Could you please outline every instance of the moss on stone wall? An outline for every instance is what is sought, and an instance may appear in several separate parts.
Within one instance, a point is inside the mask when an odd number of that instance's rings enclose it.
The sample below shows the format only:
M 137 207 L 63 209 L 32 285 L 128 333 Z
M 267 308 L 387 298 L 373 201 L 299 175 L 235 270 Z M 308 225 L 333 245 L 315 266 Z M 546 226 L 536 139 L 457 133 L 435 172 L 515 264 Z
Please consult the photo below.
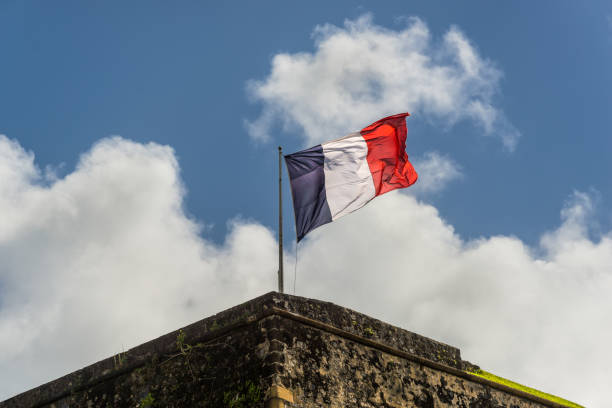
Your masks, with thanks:
M 473 375 L 507 386 L 550 401 L 573 408 L 584 408 L 584 407 L 573 402 L 564 399 L 560 397 L 537 390 L 498 376 L 481 369 L 472 372 L 468 371 L 467 372 Z

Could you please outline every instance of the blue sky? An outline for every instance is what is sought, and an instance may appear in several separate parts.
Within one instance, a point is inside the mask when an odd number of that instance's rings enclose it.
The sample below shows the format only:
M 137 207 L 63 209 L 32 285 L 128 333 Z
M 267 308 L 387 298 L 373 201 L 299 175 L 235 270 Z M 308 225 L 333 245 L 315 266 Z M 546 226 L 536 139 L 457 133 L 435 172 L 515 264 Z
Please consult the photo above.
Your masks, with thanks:
M 217 7 L 189 1 L 177 7 L 159 2 L 138 4 L 63 2 L 61 7 L 42 2 L 3 2 L 1 18 L 3 65 L 0 131 L 35 153 L 40 167 L 64 164 L 59 173 L 71 171 L 81 153 L 102 137 L 116 134 L 137 141 L 152 141 L 173 146 L 178 156 L 188 194 L 185 205 L 192 215 L 216 226 L 210 232 L 216 241 L 224 238 L 226 220 L 238 214 L 274 226 L 274 151 L 279 139 L 263 145 L 250 141 L 242 120 L 256 118 L 260 107 L 246 98 L 245 81 L 266 77 L 274 53 L 312 51 L 311 32 L 317 24 L 338 24 L 367 12 L 373 13 L 377 24 L 399 29 L 401 16 L 418 16 L 428 24 L 434 36 L 440 37 L 452 25 L 458 26 L 482 53 L 504 73 L 496 101 L 522 135 L 515 152 L 508 155 L 493 138 L 479 141 L 475 127 L 462 123 L 452 127 L 428 126 L 417 115 L 410 118 L 408 151 L 411 156 L 433 149 L 452 154 L 467 176 L 433 201 L 443 214 L 461 233 L 471 237 L 513 233 L 531 243 L 558 222 L 558 213 L 565 198 L 575 189 L 597 188 L 604 207 L 612 201 L 612 188 L 609 184 L 611 139 L 605 135 L 610 127 L 611 32 L 605 3 L 542 2 L 538 4 L 505 5 L 476 2 L 470 5 L 444 2 L 386 2 L 383 8 L 377 3 L 335 2 L 334 6 L 271 2 L 266 7 L 246 2 L 225 2 Z M 281 141 L 287 151 L 299 149 L 304 144 L 296 138 Z M 612 215 L 602 207 L 600 222 L 610 226 Z
M 0 151 L 0 174 L 4 176 L 6 234 L 0 242 L 0 314 L 0 345 L 17 330 L 35 347 L 62 355 L 60 350 L 40 343 L 44 337 L 64 343 L 66 333 L 82 339 L 88 326 L 63 317 L 63 309 L 86 304 L 98 310 L 91 298 L 115 296 L 118 308 L 100 327 L 127 332 L 123 344 L 128 347 L 274 288 L 274 230 L 276 222 L 276 145 L 289 152 L 352 132 L 387 114 L 409 111 L 407 152 L 423 176 L 413 192 L 399 193 L 369 205 L 367 210 L 320 229 L 305 246 L 296 294 L 334 301 L 461 347 L 465 357 L 514 378 L 595 405 L 604 401 L 580 388 L 569 389 L 575 379 L 555 376 L 545 368 L 553 355 L 527 354 L 528 346 L 514 350 L 539 365 L 540 375 L 512 364 L 456 327 L 443 329 L 427 324 L 431 311 L 399 313 L 438 303 L 440 313 L 464 306 L 487 322 L 487 316 L 473 310 L 500 308 L 499 340 L 522 320 L 510 310 L 537 305 L 540 292 L 557 291 L 538 314 L 539 322 L 558 322 L 523 326 L 525 336 L 548 338 L 535 350 L 547 350 L 566 326 L 590 330 L 601 324 L 593 310 L 610 311 L 611 303 L 589 291 L 610 286 L 612 209 L 612 137 L 612 6 L 606 2 L 408 2 L 404 1 L 266 2 L 45 2 L 8 0 L 0 3 L 0 135 L 5 135 Z M 337 285 L 353 285 L 356 295 L 367 271 L 325 252 L 327 236 L 334 237 L 335 251 L 350 256 L 348 235 L 362 227 L 382 236 L 400 231 L 412 241 L 394 244 L 401 253 L 417 242 L 427 251 L 448 254 L 447 270 L 487 269 L 487 275 L 458 274 L 469 288 L 491 278 L 501 298 L 514 298 L 517 290 L 534 296 L 508 303 L 493 298 L 480 303 L 451 296 L 442 303 L 398 290 L 383 297 L 396 299 L 387 308 L 332 290 Z M 22 372 L 0 391 L 0 399 L 116 352 L 123 346 L 106 341 L 61 362 L 45 357 L 45 369 L 34 377 L 24 368 L 35 363 L 16 348 L 3 364 Z M 127 309 L 145 320 L 152 318 L 146 310 L 158 297 L 134 304 L 114 285 L 149 285 L 152 294 L 170 280 L 176 282 L 167 315 L 145 330 L 128 328 Z M 339 63 L 364 69 L 348 86 L 335 76 L 335 59 L 320 51 L 344 35 L 358 48 L 366 40 L 400 43 L 388 57 L 368 49 Z M 110 270 L 124 271 L 79 301 L 70 295 L 45 298 L 41 304 L 17 296 L 38 297 L 45 281 L 88 285 Z M 407 262 L 416 274 L 406 284 L 427 287 L 437 295 L 453 289 L 435 277 L 437 265 L 424 258 L 386 265 L 400 273 Z M 374 74 L 385 78 L 381 90 L 365 91 L 375 109 L 356 96 L 354 103 L 330 105 L 341 92 L 371 80 Z M 182 292 L 186 286 L 204 285 L 199 270 L 214 284 L 201 303 Z M 534 286 L 505 280 L 514 268 L 534 269 Z M 412 217 L 388 227 L 380 213 L 404 208 Z M 286 235 L 291 236 L 293 223 L 288 185 L 284 186 Z M 42 323 L 20 309 L 36 315 L 46 301 L 56 313 Z M 145 266 L 140 259 L 168 248 L 167 257 Z M 321 270 L 330 287 L 309 280 L 309 268 Z M 412 67 L 411 54 L 431 59 L 425 67 Z M 495 247 L 484 263 L 464 260 Z M 591 313 L 590 327 L 581 327 L 576 312 Z M 476 72 L 457 61 L 468 52 Z M 428 82 L 436 72 L 447 72 L 446 82 L 432 82 Z M 558 352 L 577 346 L 571 333 Z M 151 283 L 139 272 L 137 268 L 154 268 Z M 342 112 L 331 118 L 316 120 L 333 108 Z M 562 320 L 555 314 L 560 304 L 569 307 Z M 563 363 L 576 369 L 586 356 Z M 58 207 L 39 206 L 38 194 Z M 317 256 L 330 257 L 329 265 L 314 262 Z M 115 257 L 116 248 L 128 248 L 124 258 Z M 355 275 L 335 275 L 344 266 Z M 485 111 L 468 110 L 476 100 Z M 248 126 L 259 123 L 264 130 L 259 134 Z M 429 231 L 439 231 L 440 240 L 430 238 Z M 608 329 L 592 337 L 609 338 Z M 588 248 L 571 258 L 575 248 Z M 86 246 L 76 253 L 75 242 Z

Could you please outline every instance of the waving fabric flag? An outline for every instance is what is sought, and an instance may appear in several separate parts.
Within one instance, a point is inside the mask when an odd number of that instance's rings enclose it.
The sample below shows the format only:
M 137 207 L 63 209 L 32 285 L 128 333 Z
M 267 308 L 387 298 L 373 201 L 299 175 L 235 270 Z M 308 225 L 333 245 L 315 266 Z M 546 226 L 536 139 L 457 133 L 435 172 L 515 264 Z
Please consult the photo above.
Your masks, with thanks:
M 362 207 L 375 197 L 395 189 L 407 187 L 415 183 L 418 176 L 408 158 L 405 149 L 407 133 L 405 119 L 409 114 L 403 113 L 384 118 L 357 132 L 336 140 L 324 143 L 302 151 L 284 156 L 291 182 L 298 243 L 310 230 L 335 220 Z

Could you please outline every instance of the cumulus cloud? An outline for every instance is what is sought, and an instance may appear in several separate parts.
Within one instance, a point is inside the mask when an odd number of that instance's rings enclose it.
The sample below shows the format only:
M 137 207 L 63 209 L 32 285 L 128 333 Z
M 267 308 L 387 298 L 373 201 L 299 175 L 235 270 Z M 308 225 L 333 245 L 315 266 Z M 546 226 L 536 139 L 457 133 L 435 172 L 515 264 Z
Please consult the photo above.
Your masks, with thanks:
M 508 150 L 513 150 L 520 134 L 494 103 L 502 73 L 488 60 L 480 56 L 475 47 L 457 27 L 451 27 L 441 40 L 433 40 L 426 23 L 417 18 L 408 19 L 406 27 L 397 31 L 376 25 L 369 14 L 354 20 L 347 20 L 342 28 L 329 24 L 316 27 L 313 35 L 315 43 L 315 52 L 281 53 L 274 56 L 270 74 L 264 80 L 250 82 L 248 86 L 249 96 L 263 104 L 262 115 L 246 124 L 253 140 L 268 141 L 271 128 L 279 123 L 285 129 L 300 130 L 307 144 L 314 144 L 343 135 L 387 115 L 407 111 L 447 127 L 463 120 L 471 121 L 481 128 L 483 134 L 497 136 Z
M 31 153 L 24 151 L 18 143 L 0 136 L 0 212 L 5 215 L 0 233 L 0 362 L 0 400 L 196 320 L 275 288 L 276 243 L 272 232 L 257 223 L 234 219 L 224 244 L 216 245 L 199 236 L 200 227 L 182 208 L 184 193 L 178 163 L 171 148 L 152 143 L 140 144 L 116 137 L 102 140 L 82 156 L 75 170 L 55 182 L 45 183 Z M 512 236 L 495 236 L 465 241 L 440 215 L 435 208 L 409 195 L 393 192 L 380 197 L 361 210 L 312 232 L 300 246 L 297 293 L 341 304 L 461 348 L 464 357 L 496 373 L 592 406 L 605 406 L 612 359 L 607 352 L 612 336 L 608 315 L 612 307 L 612 232 L 589 239 L 593 202 L 589 194 L 575 192 L 562 210 L 560 227 L 542 235 L 541 244 L 533 248 Z M 432 154 L 429 160 L 443 160 Z
M 457 181 L 463 177 L 460 166 L 453 160 L 449 157 L 434 151 L 435 152 L 429 152 L 422 156 L 411 160 L 414 166 L 418 170 L 419 178 L 419 182 L 406 191 L 409 194 L 414 194 L 418 196 L 423 196 L 438 193 L 444 189 L 449 183 Z
M 0 400 L 138 344 L 272 289 L 276 273 L 275 240 L 272 233 L 261 225 L 238 220 L 231 221 L 230 232 L 221 246 L 200 238 L 200 225 L 185 214 L 182 204 L 185 191 L 180 179 L 179 167 L 172 148 L 151 143 L 139 144 L 117 137 L 102 140 L 81 157 L 75 170 L 63 178 L 49 181 L 34 163 L 34 155 L 24 150 L 16 141 L 0 136 L 0 294 Z
M 606 406 L 609 398 L 602 390 L 606 389 L 612 360 L 607 350 L 612 341 L 612 329 L 608 323 L 612 304 L 612 231 L 593 240 L 588 237 L 588 226 L 593 206 L 591 197 L 576 191 L 562 212 L 562 222 L 558 228 L 543 235 L 540 246 L 532 249 L 516 237 L 502 235 L 465 241 L 440 216 L 434 207 L 420 202 L 411 196 L 394 192 L 382 197 L 360 211 L 313 232 L 300 248 L 300 278 L 298 290 L 306 295 L 330 300 L 359 310 L 461 348 L 463 356 L 498 374 L 591 406 Z

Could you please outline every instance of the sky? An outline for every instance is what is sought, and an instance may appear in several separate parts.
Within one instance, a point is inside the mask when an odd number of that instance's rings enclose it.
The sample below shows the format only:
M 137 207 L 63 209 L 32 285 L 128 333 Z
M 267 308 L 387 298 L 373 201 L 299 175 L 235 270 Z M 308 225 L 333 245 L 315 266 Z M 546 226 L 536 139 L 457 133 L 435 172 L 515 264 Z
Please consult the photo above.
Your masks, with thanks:
M 299 246 L 297 270 L 290 191 L 284 184 L 286 290 L 297 295 L 331 301 L 460 348 L 463 357 L 491 372 L 591 407 L 605 407 L 611 370 L 612 254 L 612 136 L 612 4 L 602 1 L 472 2 L 413 1 L 258 2 L 50 1 L 0 1 L 0 350 L 0 401 L 26 390 L 276 288 L 277 145 L 288 153 L 348 134 L 392 113 L 409 112 L 407 152 L 421 178 L 413 187 L 383 195 L 360 210 L 312 232 Z

